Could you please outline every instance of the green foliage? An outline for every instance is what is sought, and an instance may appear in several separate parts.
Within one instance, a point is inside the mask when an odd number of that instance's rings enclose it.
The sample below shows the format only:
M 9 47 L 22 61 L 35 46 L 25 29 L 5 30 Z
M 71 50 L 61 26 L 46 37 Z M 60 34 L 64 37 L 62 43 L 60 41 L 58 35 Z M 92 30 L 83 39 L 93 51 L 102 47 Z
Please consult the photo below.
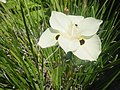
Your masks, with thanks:
M 115 3 L 115 0 L 107 0 L 101 3 L 97 0 L 7 0 L 7 3 L 0 2 L 0 88 L 7 89 L 17 89 L 24 90 L 28 89 L 37 90 L 41 90 L 53 88 L 55 90 L 69 90 L 69 89 L 73 90 L 77 89 L 78 90 L 105 90 L 110 88 L 113 82 L 120 80 L 119 75 L 120 77 L 120 69 L 119 67 L 120 63 L 119 50 L 120 46 L 120 42 L 119 38 L 120 32 L 118 31 L 120 22 L 118 19 L 119 14 L 118 10 L 119 4 L 117 8 L 113 7 Z M 66 55 L 62 49 L 58 46 L 44 49 L 42 49 L 36 45 L 41 34 L 45 29 L 49 27 L 49 19 L 50 15 L 53 10 L 64 12 L 68 12 L 68 14 L 78 15 L 82 15 L 85 17 L 94 17 L 100 19 L 104 21 L 99 30 L 98 35 L 100 36 L 102 43 L 102 52 L 97 61 L 98 62 L 83 61 L 72 55 L 71 51 Z M 70 11 L 65 11 L 68 9 Z

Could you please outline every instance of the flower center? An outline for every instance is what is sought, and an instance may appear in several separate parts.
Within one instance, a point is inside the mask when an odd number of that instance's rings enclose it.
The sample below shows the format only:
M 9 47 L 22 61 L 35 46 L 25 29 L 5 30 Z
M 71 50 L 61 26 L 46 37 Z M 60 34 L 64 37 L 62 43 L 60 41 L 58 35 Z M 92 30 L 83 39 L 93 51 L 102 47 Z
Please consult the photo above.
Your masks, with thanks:
M 55 37 L 55 38 L 57 41 L 60 35 L 58 35 Z
M 82 45 L 86 42 L 84 41 L 86 40 L 83 39 L 79 40 L 80 44 L 81 45 Z

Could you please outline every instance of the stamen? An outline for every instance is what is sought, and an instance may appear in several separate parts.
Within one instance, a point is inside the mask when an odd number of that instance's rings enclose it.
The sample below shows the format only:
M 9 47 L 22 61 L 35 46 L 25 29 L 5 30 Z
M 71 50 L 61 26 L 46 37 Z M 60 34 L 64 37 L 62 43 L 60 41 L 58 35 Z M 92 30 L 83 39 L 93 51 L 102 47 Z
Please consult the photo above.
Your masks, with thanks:
M 60 35 L 58 35 L 55 37 L 55 38 L 57 41 Z
M 82 45 L 86 42 L 84 41 L 86 40 L 82 39 L 79 41 L 81 46 Z

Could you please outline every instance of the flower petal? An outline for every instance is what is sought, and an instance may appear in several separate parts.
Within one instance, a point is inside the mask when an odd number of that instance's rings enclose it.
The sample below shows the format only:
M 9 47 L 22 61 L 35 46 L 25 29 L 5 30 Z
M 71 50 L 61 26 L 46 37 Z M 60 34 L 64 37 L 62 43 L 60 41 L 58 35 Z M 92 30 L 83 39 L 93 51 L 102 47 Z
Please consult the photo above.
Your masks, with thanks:
M 65 30 L 69 29 L 68 28 L 69 22 L 70 24 L 69 20 L 65 14 L 60 12 L 52 11 L 52 13 L 50 19 L 50 24 L 52 28 L 58 30 L 60 32 L 65 33 Z
M 79 16 L 67 15 L 68 19 L 73 23 L 75 24 L 79 24 L 84 18 L 83 16 Z
M 71 39 L 63 36 L 60 36 L 58 40 L 58 42 L 61 47 L 66 53 L 70 51 L 75 51 L 79 46 L 79 41 L 75 39 Z
M 44 31 L 40 38 L 38 44 L 41 48 L 44 48 L 56 45 L 57 42 L 56 37 L 58 34 L 59 33 L 53 33 L 54 29 L 50 28 L 49 27 L 46 31 L 45 29 L 45 33 Z M 55 30 L 55 32 L 56 32 L 56 31 Z
M 103 21 L 101 20 L 96 19 L 91 17 L 87 17 L 89 18 L 85 18 L 82 22 L 81 20 L 80 27 L 80 29 L 81 35 L 86 36 L 90 36 L 95 34 L 98 30 L 100 25 Z
M 90 38 L 88 39 L 85 39 L 85 43 L 83 45 L 79 46 L 79 48 L 74 52 L 72 53 L 75 55 L 79 58 L 84 60 L 88 60 L 93 61 L 97 60 L 98 57 L 101 52 L 101 42 L 99 37 L 97 36 L 99 35 L 95 35 Z
M 1 2 L 6 3 L 6 0 L 0 0 Z
M 79 38 L 81 36 L 80 32 L 79 28 L 80 30 L 79 25 L 79 23 L 85 18 L 83 16 L 79 16 L 67 15 L 66 19 L 67 17 L 69 21 L 66 31 L 65 29 L 66 32 L 64 33 L 63 34 L 67 36 L 67 35 L 74 38 Z

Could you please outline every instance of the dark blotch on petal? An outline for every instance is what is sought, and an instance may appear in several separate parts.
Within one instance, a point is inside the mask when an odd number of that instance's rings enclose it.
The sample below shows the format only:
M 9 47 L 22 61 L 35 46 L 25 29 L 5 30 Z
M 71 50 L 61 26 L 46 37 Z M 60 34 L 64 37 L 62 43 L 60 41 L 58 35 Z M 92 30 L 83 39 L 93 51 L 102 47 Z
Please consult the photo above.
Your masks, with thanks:
M 76 28 L 78 25 L 79 24 L 75 24 Z
M 58 35 L 55 37 L 55 38 L 57 41 L 60 35 Z
M 86 42 L 84 41 L 86 40 L 82 39 L 79 41 L 81 46 L 82 45 Z

